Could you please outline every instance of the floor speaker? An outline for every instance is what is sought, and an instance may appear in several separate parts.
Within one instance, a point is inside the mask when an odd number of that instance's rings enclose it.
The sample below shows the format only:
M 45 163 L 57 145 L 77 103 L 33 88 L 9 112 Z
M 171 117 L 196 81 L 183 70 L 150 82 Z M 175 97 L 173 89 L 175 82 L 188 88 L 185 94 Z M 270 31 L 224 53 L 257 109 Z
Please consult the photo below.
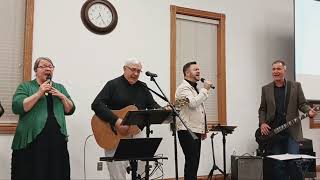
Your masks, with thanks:
M 302 163 L 304 175 L 305 178 L 311 178 L 316 177 L 316 161 L 315 159 L 311 159 L 311 160 L 306 161 Z M 298 142 L 299 144 L 299 153 L 301 154 L 305 154 L 313 156 L 316 156 L 315 152 L 313 152 L 313 144 L 311 139 L 309 139 L 303 138 L 302 140 Z
M 232 180 L 262 180 L 263 178 L 263 162 L 262 157 L 256 156 L 236 156 L 232 155 L 231 158 L 231 176 Z

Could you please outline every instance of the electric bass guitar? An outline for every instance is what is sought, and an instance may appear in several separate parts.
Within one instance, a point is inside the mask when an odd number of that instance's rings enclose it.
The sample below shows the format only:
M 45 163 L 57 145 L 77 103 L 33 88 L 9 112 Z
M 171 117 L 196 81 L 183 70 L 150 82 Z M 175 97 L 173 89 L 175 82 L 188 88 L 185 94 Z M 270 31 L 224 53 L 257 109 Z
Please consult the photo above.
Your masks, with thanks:
M 308 113 L 305 113 L 300 116 L 295 118 L 276 128 L 270 130 L 268 135 L 262 135 L 261 133 L 261 129 L 259 128 L 256 130 L 255 135 L 256 142 L 258 143 L 259 147 L 260 150 L 265 151 L 268 146 L 280 139 L 281 139 L 281 135 L 279 134 L 290 127 L 294 126 L 296 124 L 306 118 L 309 117 Z M 320 110 L 320 106 L 317 106 L 313 108 L 315 111 L 319 111 Z

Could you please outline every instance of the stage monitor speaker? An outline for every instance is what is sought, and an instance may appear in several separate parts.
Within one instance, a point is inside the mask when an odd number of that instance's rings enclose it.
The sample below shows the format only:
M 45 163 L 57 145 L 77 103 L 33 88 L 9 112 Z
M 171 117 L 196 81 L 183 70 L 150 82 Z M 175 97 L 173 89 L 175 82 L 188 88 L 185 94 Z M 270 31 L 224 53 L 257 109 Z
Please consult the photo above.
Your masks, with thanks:
M 300 141 L 299 142 L 299 153 L 301 154 L 305 154 L 313 156 L 316 156 L 315 152 L 313 150 L 313 144 L 311 139 L 308 139 L 304 138 Z M 304 170 L 304 177 L 307 178 L 312 178 L 316 177 L 316 160 L 314 159 L 312 160 L 306 161 L 302 163 L 303 168 L 307 168 L 305 169 Z
M 231 179 L 234 180 L 262 180 L 263 178 L 263 161 L 262 157 L 256 156 L 236 156 L 232 155 L 231 158 Z

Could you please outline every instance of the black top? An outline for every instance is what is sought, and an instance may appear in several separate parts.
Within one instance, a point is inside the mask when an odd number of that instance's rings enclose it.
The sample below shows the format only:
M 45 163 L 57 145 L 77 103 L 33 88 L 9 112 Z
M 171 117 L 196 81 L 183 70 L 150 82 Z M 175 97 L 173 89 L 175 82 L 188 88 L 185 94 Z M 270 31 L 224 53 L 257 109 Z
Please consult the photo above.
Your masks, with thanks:
M 197 87 L 197 83 L 195 82 L 190 81 L 186 79 L 185 79 L 196 91 L 199 95 L 199 91 Z
M 99 118 L 108 122 L 114 127 L 116 120 L 119 118 L 110 111 L 112 110 L 119 110 L 129 105 L 134 105 L 140 110 L 145 109 L 149 109 L 160 108 L 160 105 L 154 100 L 145 83 L 138 81 L 132 85 L 127 81 L 123 75 L 107 82 L 103 89 L 102 89 L 93 102 L 91 106 L 92 109 Z
M 46 123 L 45 128 L 44 128 L 42 133 L 48 134 L 47 135 L 48 138 L 52 140 L 52 138 L 57 138 L 60 136 L 57 137 L 57 134 L 61 134 L 60 131 L 60 126 L 57 121 L 54 114 L 53 97 L 54 96 L 50 93 L 49 92 L 47 96 L 46 94 L 47 101 L 47 105 L 48 117 Z
M 277 127 L 285 123 L 286 122 L 286 118 L 285 101 L 285 85 L 281 87 L 274 86 L 274 95 L 276 107 L 275 118 L 275 122 L 272 124 L 276 127 Z

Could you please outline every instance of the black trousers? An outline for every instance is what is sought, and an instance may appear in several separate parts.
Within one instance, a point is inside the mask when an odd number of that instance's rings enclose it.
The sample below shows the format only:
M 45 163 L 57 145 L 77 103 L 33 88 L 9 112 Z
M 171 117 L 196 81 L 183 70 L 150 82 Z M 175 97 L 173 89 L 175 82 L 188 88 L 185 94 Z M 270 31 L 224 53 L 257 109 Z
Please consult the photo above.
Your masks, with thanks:
M 201 134 L 195 134 L 199 137 L 198 138 L 197 140 L 193 140 L 193 139 L 188 132 L 189 131 L 184 130 L 180 130 L 179 132 L 178 130 L 178 136 L 180 144 L 185 156 L 184 175 L 184 179 L 187 180 L 196 180 L 197 178 L 197 173 L 199 165 L 201 149 Z
M 69 154 L 67 148 L 67 144 L 65 136 L 60 133 L 59 126 L 54 118 L 47 121 L 45 128 L 37 137 L 34 141 L 27 146 L 27 148 L 19 150 L 13 150 L 12 154 L 11 167 L 11 179 L 14 180 L 70 180 L 70 171 Z

